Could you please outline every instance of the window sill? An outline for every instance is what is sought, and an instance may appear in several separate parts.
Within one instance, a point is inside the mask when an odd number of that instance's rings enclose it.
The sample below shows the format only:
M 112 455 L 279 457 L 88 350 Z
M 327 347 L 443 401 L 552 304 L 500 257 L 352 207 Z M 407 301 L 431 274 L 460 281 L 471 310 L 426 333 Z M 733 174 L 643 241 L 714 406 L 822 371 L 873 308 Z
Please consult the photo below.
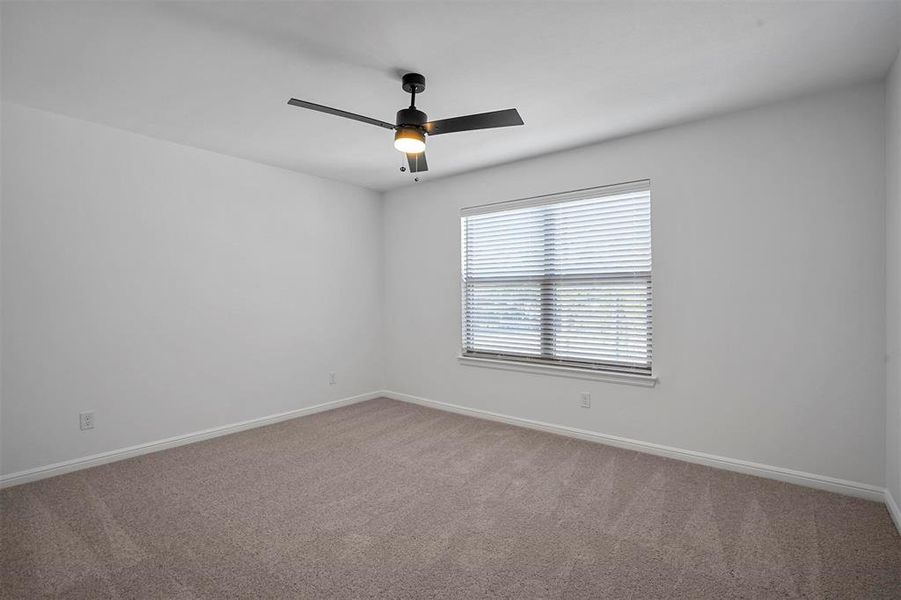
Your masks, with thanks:
M 507 360 L 483 358 L 459 355 L 458 360 L 462 365 L 515 371 L 571 378 L 592 380 L 645 387 L 654 387 L 657 383 L 657 377 L 653 376 L 595 370 L 561 366 L 530 363 Z

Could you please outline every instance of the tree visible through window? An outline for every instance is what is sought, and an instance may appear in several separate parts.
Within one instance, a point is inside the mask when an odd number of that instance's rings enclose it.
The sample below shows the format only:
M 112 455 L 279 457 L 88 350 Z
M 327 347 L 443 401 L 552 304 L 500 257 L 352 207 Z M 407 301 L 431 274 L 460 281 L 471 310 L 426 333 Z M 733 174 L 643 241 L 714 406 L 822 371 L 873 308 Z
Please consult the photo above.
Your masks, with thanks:
M 652 340 L 650 188 L 649 181 L 638 182 L 464 209 L 461 216 L 462 240 L 463 356 L 497 358 L 644 374 L 651 374 Z

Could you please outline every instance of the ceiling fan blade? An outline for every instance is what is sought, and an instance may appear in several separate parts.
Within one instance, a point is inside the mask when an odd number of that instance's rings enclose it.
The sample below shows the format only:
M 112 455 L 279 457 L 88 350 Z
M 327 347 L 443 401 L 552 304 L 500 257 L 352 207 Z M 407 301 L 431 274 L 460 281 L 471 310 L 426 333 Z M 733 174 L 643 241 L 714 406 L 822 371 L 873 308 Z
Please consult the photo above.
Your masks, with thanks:
M 387 122 L 338 109 L 306 101 L 291 98 L 288 102 L 288 104 L 346 118 L 382 127 L 391 130 L 395 129 L 395 125 Z
M 428 167 L 426 159 L 425 152 L 423 152 L 416 154 L 408 153 L 406 154 L 408 161 L 410 171 L 413 173 L 428 171 Z
M 523 121 L 516 108 L 456 117 L 425 123 L 425 129 L 429 135 L 433 135 L 481 129 L 502 127 L 524 125 Z

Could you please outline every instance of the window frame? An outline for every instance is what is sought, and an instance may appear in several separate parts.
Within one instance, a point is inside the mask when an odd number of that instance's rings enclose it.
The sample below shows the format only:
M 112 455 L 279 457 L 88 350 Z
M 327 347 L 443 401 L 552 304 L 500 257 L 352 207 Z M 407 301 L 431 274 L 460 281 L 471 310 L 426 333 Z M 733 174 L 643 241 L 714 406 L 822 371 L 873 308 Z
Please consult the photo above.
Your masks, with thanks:
M 619 184 L 600 186 L 513 200 L 464 207 L 460 212 L 460 273 L 461 349 L 458 359 L 464 365 L 503 369 L 648 386 L 657 384 L 656 368 L 653 355 L 653 245 L 650 180 L 645 179 Z M 587 279 L 591 284 L 605 280 L 618 280 L 631 283 L 644 282 L 648 293 L 647 326 L 647 369 L 626 362 L 578 360 L 559 356 L 553 352 L 554 339 L 559 333 L 558 328 L 546 324 L 553 316 L 553 312 L 560 309 L 556 299 L 548 303 L 542 301 L 539 306 L 540 324 L 538 329 L 540 356 L 517 354 L 513 352 L 495 352 L 472 350 L 467 315 L 467 262 L 468 253 L 465 231 L 467 217 L 524 208 L 562 204 L 575 201 L 623 194 L 632 191 L 646 191 L 648 195 L 648 225 L 651 265 L 647 271 L 613 274 L 596 274 Z M 538 276 L 523 277 L 515 283 L 538 283 L 542 297 L 556 295 L 554 289 L 567 284 L 566 277 L 549 276 L 546 272 Z M 542 237 L 554 234 L 554 228 L 549 224 L 542 227 Z M 553 212 L 549 211 L 543 218 L 550 219 Z M 489 278 L 481 277 L 477 281 L 488 282 Z

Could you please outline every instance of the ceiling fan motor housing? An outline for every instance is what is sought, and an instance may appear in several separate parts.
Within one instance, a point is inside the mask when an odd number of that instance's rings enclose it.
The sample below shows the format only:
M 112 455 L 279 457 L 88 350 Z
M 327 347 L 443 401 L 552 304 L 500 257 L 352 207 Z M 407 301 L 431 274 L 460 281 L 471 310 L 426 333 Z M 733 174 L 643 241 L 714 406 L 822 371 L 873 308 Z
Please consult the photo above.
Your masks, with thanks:
M 403 126 L 423 128 L 428 121 L 427 114 L 415 108 L 406 108 L 398 111 L 396 117 L 396 125 L 399 127 Z

